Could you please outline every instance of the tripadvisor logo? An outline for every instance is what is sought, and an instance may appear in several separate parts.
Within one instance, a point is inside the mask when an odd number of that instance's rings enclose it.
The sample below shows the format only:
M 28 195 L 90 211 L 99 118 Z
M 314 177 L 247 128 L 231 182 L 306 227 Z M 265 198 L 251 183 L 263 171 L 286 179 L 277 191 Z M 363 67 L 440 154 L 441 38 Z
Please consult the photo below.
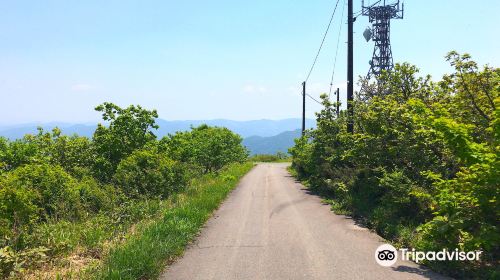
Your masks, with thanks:
M 384 245 L 379 246 L 375 252 L 375 258 L 377 262 L 379 265 L 388 267 L 396 263 L 397 259 L 398 252 L 397 252 L 396 248 L 389 244 L 382 244 Z
M 482 251 L 469 251 L 471 252 L 460 251 L 457 249 L 451 251 L 444 249 L 440 251 L 431 251 L 425 252 L 421 251 L 417 251 L 414 249 L 401 248 L 399 252 L 401 255 L 401 260 L 406 261 L 412 260 L 418 263 L 426 260 L 429 261 L 479 261 Z M 376 261 L 379 265 L 388 267 L 396 263 L 398 256 L 398 250 L 390 244 L 383 244 L 378 247 L 375 252 L 375 257 Z

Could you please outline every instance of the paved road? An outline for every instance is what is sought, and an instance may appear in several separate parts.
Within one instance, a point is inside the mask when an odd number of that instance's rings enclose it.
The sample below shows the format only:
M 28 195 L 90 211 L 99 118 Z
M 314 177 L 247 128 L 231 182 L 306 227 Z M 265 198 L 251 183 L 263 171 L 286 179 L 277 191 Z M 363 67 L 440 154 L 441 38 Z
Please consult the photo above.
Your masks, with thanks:
M 384 242 L 380 237 L 357 225 L 347 217 L 333 214 L 328 205 L 322 204 L 320 198 L 309 193 L 287 173 L 285 164 L 260 164 L 244 177 L 235 191 L 208 222 L 195 243 L 188 248 L 183 257 L 169 267 L 160 279 L 218 279 L 369 279 L 441 279 L 439 276 L 412 263 L 399 261 L 392 267 L 380 267 L 374 259 L 375 249 Z

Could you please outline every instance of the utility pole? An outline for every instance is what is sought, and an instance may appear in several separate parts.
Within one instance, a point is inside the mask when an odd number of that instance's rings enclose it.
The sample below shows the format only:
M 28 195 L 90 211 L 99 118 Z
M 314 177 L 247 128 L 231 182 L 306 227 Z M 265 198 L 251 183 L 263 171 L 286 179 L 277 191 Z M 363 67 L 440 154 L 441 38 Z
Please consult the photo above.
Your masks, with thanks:
M 337 97 L 336 110 L 337 118 L 339 117 L 340 111 L 340 90 L 341 89 L 337 88 L 337 92 L 336 93 Z
M 305 119 L 306 101 L 306 84 L 305 80 L 302 84 L 303 87 L 302 98 L 303 96 L 302 101 L 302 135 L 306 134 L 305 133 Z
M 353 89 L 354 84 L 353 73 L 353 25 L 354 21 L 353 12 L 353 0 L 348 0 L 348 59 L 347 64 L 348 66 L 347 75 L 347 130 L 350 134 L 354 132 L 354 123 L 353 116 L 354 118 L 353 98 L 354 94 L 353 93 L 354 87 Z

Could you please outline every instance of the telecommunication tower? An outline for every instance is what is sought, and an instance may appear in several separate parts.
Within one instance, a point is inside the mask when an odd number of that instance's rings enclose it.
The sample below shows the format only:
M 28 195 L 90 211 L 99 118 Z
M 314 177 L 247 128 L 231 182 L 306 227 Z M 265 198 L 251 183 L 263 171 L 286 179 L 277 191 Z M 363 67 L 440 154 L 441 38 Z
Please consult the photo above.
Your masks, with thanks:
M 401 5 L 399 0 L 395 3 L 389 4 L 384 0 L 382 5 L 377 5 L 383 2 L 380 0 L 371 5 L 365 6 L 365 1 L 363 0 L 362 3 L 362 16 L 369 16 L 369 22 L 372 23 L 372 28 L 367 28 L 363 34 L 366 40 L 369 41 L 370 39 L 374 41 L 375 45 L 372 58 L 369 63 L 371 66 L 366 79 L 373 77 L 378 78 L 383 70 L 389 71 L 393 69 L 394 66 L 390 41 L 390 23 L 391 19 L 403 19 L 404 13 L 404 3 Z

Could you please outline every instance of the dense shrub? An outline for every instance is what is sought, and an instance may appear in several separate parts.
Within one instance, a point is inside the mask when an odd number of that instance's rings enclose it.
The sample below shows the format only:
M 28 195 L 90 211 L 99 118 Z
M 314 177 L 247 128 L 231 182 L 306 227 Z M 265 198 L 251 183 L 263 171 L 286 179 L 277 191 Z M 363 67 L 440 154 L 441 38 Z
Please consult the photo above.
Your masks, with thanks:
M 317 114 L 317 129 L 307 132 L 290 151 L 293 157 L 293 167 L 300 178 L 308 181 L 312 187 L 334 196 L 334 209 L 350 212 L 362 219 L 384 236 L 404 245 L 426 250 L 458 249 L 465 250 L 482 250 L 484 258 L 481 264 L 446 263 L 448 271 L 458 276 L 468 275 L 479 266 L 485 268 L 498 266 L 500 251 L 500 204 L 499 143 L 500 69 L 487 67 L 480 70 L 467 54 L 462 56 L 452 51 L 447 58 L 456 71 L 437 82 L 431 82 L 430 77 L 418 77 L 418 68 L 407 64 L 398 64 L 392 72 L 383 74 L 378 84 L 372 84 L 362 81 L 363 89 L 355 103 L 355 134 L 346 133 L 346 113 L 336 116 L 335 105 L 323 96 L 324 109 Z
M 7 184 L 4 180 L 0 180 L 0 234 L 1 238 L 0 247 L 7 245 L 7 238 L 15 238 L 30 225 L 39 220 L 40 207 L 35 203 L 38 198 L 38 194 L 35 192 L 25 188 L 19 188 L 11 184 Z
M 128 196 L 137 197 L 142 195 L 151 196 L 159 196 L 164 198 L 175 192 L 183 189 L 187 183 L 187 170 L 184 165 L 174 161 L 164 154 L 158 153 L 154 150 L 139 150 L 134 152 L 128 157 L 121 161 L 114 176 L 114 181 Z
M 107 184 L 104 185 L 99 183 L 98 181 L 91 177 L 83 177 L 78 183 L 77 187 L 82 205 L 87 213 L 98 213 L 102 211 L 110 211 L 116 206 L 119 201 L 123 199 L 121 193 L 119 193 L 113 185 Z
M 0 182 L 0 202 L 1 216 L 3 227 L 11 231 L 14 236 L 22 231 L 21 230 L 35 222 L 44 221 L 51 219 L 74 219 L 78 218 L 82 210 L 79 197 L 77 182 L 60 167 L 46 164 L 30 164 L 18 168 L 4 176 Z
M 5 137 L 0 137 L 0 175 L 7 170 L 6 154 L 7 154 L 9 148 L 9 144 L 8 139 L 4 138 Z
M 42 211 L 40 217 L 43 219 L 54 218 L 56 219 L 77 217 L 80 207 L 79 202 L 77 182 L 66 172 L 59 166 L 44 164 L 30 164 L 16 169 L 6 177 L 5 184 L 12 186 L 18 189 L 24 189 L 29 192 L 34 192 L 37 198 L 35 202 Z
M 202 125 L 187 132 L 180 132 L 165 138 L 161 140 L 160 149 L 165 151 L 175 159 L 179 161 L 186 162 L 200 167 L 204 173 L 217 171 L 231 163 L 245 161 L 249 153 L 242 144 L 242 138 L 228 129 L 219 127 L 210 127 L 206 125 Z

